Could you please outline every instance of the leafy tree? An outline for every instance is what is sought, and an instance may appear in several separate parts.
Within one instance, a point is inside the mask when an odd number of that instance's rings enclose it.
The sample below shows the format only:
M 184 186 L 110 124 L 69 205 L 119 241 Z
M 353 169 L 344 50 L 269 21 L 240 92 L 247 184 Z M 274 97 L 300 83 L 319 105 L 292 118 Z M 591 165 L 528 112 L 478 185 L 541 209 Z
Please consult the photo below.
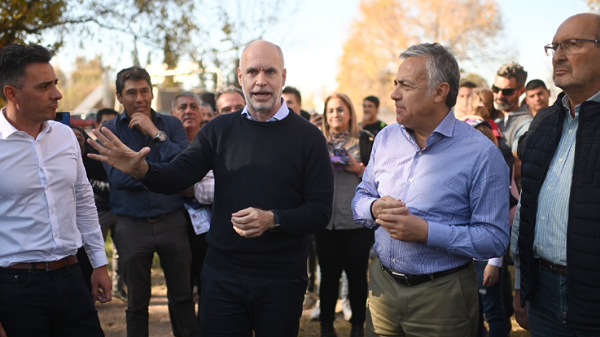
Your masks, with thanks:
M 99 86 L 103 83 L 103 77 L 104 71 L 101 57 L 97 55 L 94 58 L 89 60 L 81 56 L 76 58 L 75 66 L 68 79 L 61 71 L 57 71 L 57 76 L 59 80 L 60 90 L 63 95 L 63 99 L 59 102 L 61 111 L 71 111 Z
M 398 57 L 400 53 L 411 45 L 423 42 L 437 42 L 452 48 L 458 60 L 473 60 L 484 59 L 492 56 L 488 46 L 493 44 L 495 36 L 502 30 L 501 15 L 495 0 L 360 0 L 360 17 L 353 22 L 348 39 L 344 44 L 339 73 L 337 78 L 339 85 L 338 90 L 349 95 L 357 106 L 367 94 L 381 97 L 383 112 L 393 111 L 393 102 L 388 99 L 392 90 L 392 82 L 396 74 L 399 61 Z

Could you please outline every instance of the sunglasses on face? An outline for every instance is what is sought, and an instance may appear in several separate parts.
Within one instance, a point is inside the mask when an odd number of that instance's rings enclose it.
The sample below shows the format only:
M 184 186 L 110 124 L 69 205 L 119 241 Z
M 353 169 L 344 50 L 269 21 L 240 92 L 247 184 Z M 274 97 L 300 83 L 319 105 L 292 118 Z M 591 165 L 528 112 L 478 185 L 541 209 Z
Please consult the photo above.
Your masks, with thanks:
M 504 88 L 502 89 L 494 85 L 493 84 L 491 90 L 492 88 L 493 93 L 497 94 L 501 91 L 504 96 L 510 96 L 514 95 L 517 90 L 518 89 L 512 88 Z

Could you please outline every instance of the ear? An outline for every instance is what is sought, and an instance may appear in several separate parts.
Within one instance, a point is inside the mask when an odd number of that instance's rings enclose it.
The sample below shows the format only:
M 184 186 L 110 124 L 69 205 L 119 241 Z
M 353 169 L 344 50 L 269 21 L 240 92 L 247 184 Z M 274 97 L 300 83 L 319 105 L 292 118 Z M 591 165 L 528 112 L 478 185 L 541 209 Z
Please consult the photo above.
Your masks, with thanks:
M 242 85 L 242 71 L 241 67 L 238 67 L 237 74 L 238 72 L 238 82 L 241 87 Z
M 18 100 L 17 96 L 18 90 L 16 87 L 9 85 L 5 85 L 4 90 L 4 94 L 7 99 L 7 101 L 11 102 L 14 104 L 18 104 Z
M 118 101 L 119 101 L 119 103 L 123 104 L 122 99 L 122 97 L 120 93 L 118 92 L 116 92 L 116 96 Z
M 434 102 L 435 104 L 439 104 L 441 103 L 445 104 L 445 102 L 450 90 L 450 84 L 446 82 L 442 82 L 435 88 L 434 95 Z
M 283 68 L 282 72 L 282 76 L 283 80 L 282 83 L 282 87 L 285 87 L 287 75 L 287 69 L 285 68 Z
M 522 95 L 526 90 L 526 89 L 525 87 L 521 87 L 523 88 L 519 89 L 518 93 L 518 97 L 521 97 Z

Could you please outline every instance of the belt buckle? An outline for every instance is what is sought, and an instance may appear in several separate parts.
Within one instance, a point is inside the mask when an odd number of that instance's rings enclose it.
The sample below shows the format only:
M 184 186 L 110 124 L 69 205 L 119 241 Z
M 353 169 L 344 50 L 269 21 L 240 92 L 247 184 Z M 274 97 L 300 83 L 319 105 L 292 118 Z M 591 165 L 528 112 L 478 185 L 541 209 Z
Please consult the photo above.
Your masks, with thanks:
M 51 268 L 50 265 L 51 262 L 45 262 L 45 271 L 52 271 L 57 269 L 59 268 Z
M 390 269 L 390 270 L 392 274 L 395 278 L 397 277 L 403 280 L 407 283 L 406 284 L 407 286 L 411 286 L 409 279 L 406 274 L 399 273 L 394 271 Z

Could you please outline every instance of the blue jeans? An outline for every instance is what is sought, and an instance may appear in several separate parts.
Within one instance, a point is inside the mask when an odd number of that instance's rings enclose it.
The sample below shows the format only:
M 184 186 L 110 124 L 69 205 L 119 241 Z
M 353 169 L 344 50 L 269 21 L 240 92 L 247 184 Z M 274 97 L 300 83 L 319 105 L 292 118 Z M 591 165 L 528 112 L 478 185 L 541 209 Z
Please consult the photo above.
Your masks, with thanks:
M 568 307 L 567 277 L 549 271 L 543 267 L 537 273 L 537 278 L 538 282 L 532 292 L 531 298 L 528 302 L 527 312 L 530 330 L 532 337 L 583 337 L 600 336 L 600 332 L 592 332 L 576 331 L 567 327 L 566 322 L 566 314 Z
M 91 295 L 86 286 L 78 263 L 68 267 L 52 271 L 15 269 L 0 268 L 0 320 L 8 336 L 35 337 L 60 336 L 104 336 Z
M 504 311 L 502 277 L 502 269 L 500 268 L 499 280 L 493 285 L 491 287 L 483 286 L 483 279 L 484 271 L 488 263 L 487 261 L 474 261 L 477 270 L 479 294 L 482 301 L 482 308 L 489 326 L 489 337 L 504 337 L 507 335 L 506 330 L 506 320 Z

